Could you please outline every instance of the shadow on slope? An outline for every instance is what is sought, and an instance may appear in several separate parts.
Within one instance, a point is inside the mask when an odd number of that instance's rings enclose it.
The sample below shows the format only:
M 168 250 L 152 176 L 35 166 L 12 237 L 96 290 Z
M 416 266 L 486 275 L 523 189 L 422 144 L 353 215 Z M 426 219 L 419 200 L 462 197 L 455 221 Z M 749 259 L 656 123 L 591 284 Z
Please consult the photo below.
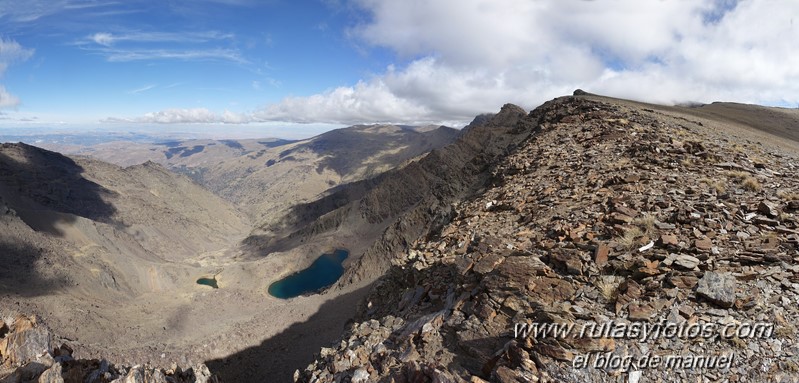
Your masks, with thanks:
M 22 241 L 12 243 L 0 239 L 0 263 L 4 266 L 0 267 L 0 294 L 8 294 L 25 297 L 45 295 L 64 286 L 68 281 L 62 276 L 45 276 L 37 271 L 37 264 L 43 262 L 52 264 L 55 258 L 43 249 Z
M 71 159 L 62 155 L 24 144 L 1 144 L 0 149 L 0 206 L 0 249 L 0 292 L 23 296 L 41 295 L 64 286 L 68 282 L 67 277 L 58 274 L 60 257 L 53 251 L 61 251 L 63 245 L 58 238 L 66 235 L 62 228 L 76 221 L 77 216 L 100 222 L 112 223 L 116 209 L 106 200 L 115 193 L 81 176 L 85 170 Z
M 114 223 L 112 218 L 116 212 L 115 206 L 106 201 L 117 193 L 83 177 L 84 169 L 73 160 L 60 154 L 20 143 L 21 144 L 1 144 L 0 149 L 0 182 L 3 188 L 0 193 L 5 192 L 5 199 L 11 208 L 38 211 L 48 211 L 67 214 L 34 214 L 21 215 L 25 221 L 35 220 L 36 226 L 43 227 L 49 232 L 58 232 L 54 221 L 70 220 L 69 215 L 80 216 L 97 222 Z
M 296 324 L 258 345 L 221 359 L 210 360 L 205 362 L 212 373 L 217 375 L 224 382 L 293 382 L 293 374 L 295 370 L 304 370 L 314 359 L 321 347 L 327 347 L 340 338 L 346 324 L 355 316 L 359 303 L 372 287 L 370 285 L 340 296 L 328 301 L 321 306 L 318 312 L 304 322 Z
M 297 151 L 309 150 L 325 157 L 318 165 L 317 172 L 321 173 L 325 169 L 330 169 L 343 176 L 359 172 L 366 174 L 374 174 L 379 168 L 388 164 L 396 164 L 451 143 L 459 134 L 458 130 L 443 126 L 430 131 L 419 131 L 409 127 L 387 126 L 357 126 L 349 128 L 334 130 L 315 137 L 307 143 L 281 153 L 281 159 Z M 380 153 L 379 158 L 371 158 L 376 153 Z

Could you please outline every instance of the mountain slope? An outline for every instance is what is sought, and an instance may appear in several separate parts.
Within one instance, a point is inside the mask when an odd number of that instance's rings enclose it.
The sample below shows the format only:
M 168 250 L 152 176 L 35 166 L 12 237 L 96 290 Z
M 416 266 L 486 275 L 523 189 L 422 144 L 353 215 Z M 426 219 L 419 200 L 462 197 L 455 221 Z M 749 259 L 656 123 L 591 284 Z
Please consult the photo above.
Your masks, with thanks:
M 453 141 L 460 131 L 446 127 L 417 127 L 386 125 L 360 125 L 331 131 L 305 140 L 295 141 L 276 139 L 244 140 L 194 140 L 174 141 L 151 144 L 120 142 L 100 144 L 82 148 L 64 147 L 65 153 L 85 155 L 123 166 L 128 166 L 152 161 L 189 176 L 198 183 L 241 208 L 256 222 L 272 219 L 280 216 L 292 205 L 317 199 L 327 190 L 334 186 L 367 178 L 401 165 L 407 161 Z M 53 145 L 54 150 L 63 149 Z
M 149 362 L 166 369 L 173 360 L 193 362 L 223 357 L 276 334 L 293 323 L 314 313 L 327 299 L 347 292 L 297 298 L 288 302 L 266 295 L 269 283 L 322 253 L 325 245 L 288 250 L 282 257 L 241 259 L 235 245 L 251 229 L 238 210 L 183 176 L 179 176 L 152 162 L 124 168 L 84 157 L 71 158 L 23 144 L 6 144 L 0 152 L 0 173 L 4 216 L 0 233 L 3 261 L 12 266 L 0 273 L 0 315 L 36 313 L 45 317 L 48 325 L 75 348 L 77 357 L 104 357 L 122 364 Z M 452 139 L 458 132 L 445 127 L 424 129 L 387 126 L 364 126 L 322 136 L 291 146 L 263 141 L 258 144 L 292 152 L 281 159 L 285 164 L 266 165 L 268 153 L 250 152 L 240 166 L 252 166 L 262 170 L 286 165 L 287 172 L 335 173 L 337 177 L 358 178 L 377 173 Z M 317 334 L 327 327 L 329 341 L 352 313 L 338 309 L 333 318 L 319 322 Z M 174 155 L 186 161 L 210 149 L 196 150 L 178 143 Z M 220 288 L 214 289 L 194 283 L 201 278 L 213 279 Z M 285 192 L 280 197 L 287 206 L 298 195 Z M 237 147 L 236 142 L 225 143 L 225 147 L 248 151 Z M 273 173 L 278 180 L 292 177 Z M 277 185 L 291 191 L 295 185 Z M 358 149 L 350 151 L 345 143 Z
M 267 295 L 268 284 L 327 250 L 325 243 L 299 249 L 287 248 L 281 256 L 241 258 L 236 245 L 251 229 L 242 213 L 190 180 L 152 162 L 124 168 L 84 157 L 70 158 L 23 144 L 8 144 L 0 152 L 0 171 L 4 217 L 0 238 L 3 260 L 12 266 L 0 274 L 0 315 L 38 314 L 84 358 L 103 357 L 123 365 L 147 362 L 164 369 L 177 360 L 183 365 L 226 356 L 268 338 L 317 311 L 328 299 L 351 293 L 354 289 L 284 301 Z M 296 143 L 277 141 L 240 142 L 236 141 L 163 143 L 175 163 L 196 182 L 211 173 L 186 171 L 189 166 L 205 167 L 221 158 L 218 185 L 236 191 L 247 189 L 276 215 L 302 197 L 315 198 L 332 185 L 319 179 L 360 179 L 386 170 L 454 139 L 458 131 L 443 127 L 358 126 Z M 338 310 L 316 324 L 315 334 L 328 342 L 352 315 L 351 310 Z M 248 213 L 258 217 L 256 202 L 244 202 Z M 201 278 L 214 280 L 218 289 L 196 284 Z M 289 355 L 299 359 L 285 369 L 307 362 L 308 355 Z
M 344 185 L 319 200 L 293 207 L 281 220 L 262 226 L 243 242 L 245 254 L 256 257 L 293 249 L 293 252 L 306 253 L 303 249 L 313 246 L 349 248 L 351 252 L 346 275 L 340 282 L 341 286 L 373 280 L 387 270 L 395 253 L 403 251 L 409 244 L 432 229 L 448 221 L 450 204 L 481 189 L 491 176 L 489 165 L 530 134 L 517 124 L 526 112 L 518 107 L 508 105 L 484 124 L 470 128 L 453 144 L 435 150 L 401 168 L 389 171 L 369 179 Z
M 155 335 L 164 331 L 163 321 L 170 322 L 189 305 L 196 290 L 194 281 L 200 276 L 216 272 L 215 262 L 249 230 L 249 225 L 231 205 L 198 186 L 186 177 L 178 176 L 153 163 L 124 168 L 85 158 L 72 159 L 59 154 L 23 144 L 3 144 L 0 148 L 0 260 L 0 315 L 36 313 L 45 317 L 55 333 L 73 340 L 73 345 L 84 358 L 97 347 L 110 354 L 110 339 L 118 349 L 143 348 L 152 343 L 178 341 Z
M 204 171 L 200 182 L 214 192 L 254 213 L 253 219 L 257 222 L 269 221 L 283 215 L 289 207 L 301 203 L 315 200 L 332 187 L 370 177 L 401 165 L 406 161 L 452 142 L 458 134 L 457 130 L 445 127 L 428 130 L 388 125 L 358 126 L 330 131 L 309 139 L 247 154 L 231 161 L 222 162 Z
M 317 361 L 295 374 L 295 381 L 494 382 L 581 382 L 722 380 L 733 376 L 749 381 L 792 381 L 796 367 L 799 284 L 799 193 L 799 182 L 793 175 L 799 166 L 797 142 L 781 142 L 779 146 L 755 141 L 752 132 L 706 116 L 665 114 L 640 104 L 590 96 L 560 98 L 544 104 L 522 119 L 533 133 L 513 151 L 493 164 L 491 186 L 453 208 L 452 221 L 430 238 L 415 243 L 377 283 L 362 308 L 360 317 L 331 348 L 322 348 Z M 774 331 L 753 336 L 726 337 L 715 331 L 705 336 L 666 336 L 633 334 L 582 336 L 578 333 L 516 336 L 517 324 L 540 325 L 554 323 L 592 328 L 614 323 L 626 326 L 681 326 L 708 322 L 711 329 L 747 329 L 742 324 L 771 324 Z M 601 358 L 634 361 L 649 356 L 727 357 L 723 368 L 647 367 L 602 366 Z

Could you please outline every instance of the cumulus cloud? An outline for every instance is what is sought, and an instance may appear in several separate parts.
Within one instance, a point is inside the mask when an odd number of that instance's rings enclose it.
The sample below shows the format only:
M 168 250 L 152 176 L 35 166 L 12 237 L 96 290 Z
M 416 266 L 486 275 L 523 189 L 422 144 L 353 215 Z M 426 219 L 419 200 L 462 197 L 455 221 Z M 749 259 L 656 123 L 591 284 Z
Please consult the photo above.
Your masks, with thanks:
M 393 94 L 383 78 L 376 78 L 370 81 L 362 81 L 351 87 L 341 87 L 309 97 L 290 97 L 283 99 L 280 103 L 267 106 L 253 113 L 254 118 L 261 121 L 282 121 L 306 123 L 314 122 L 350 124 L 367 121 L 380 122 L 386 122 L 409 118 L 414 119 L 418 116 L 423 116 L 431 112 L 425 107 L 414 104 Z
M 173 109 L 144 116 L 142 120 L 162 122 L 210 122 L 243 123 L 271 121 L 339 123 L 386 122 L 413 123 L 468 122 L 475 114 L 496 111 L 508 101 L 530 109 L 549 99 L 570 93 L 577 88 L 608 95 L 660 103 L 731 101 L 794 106 L 799 102 L 799 43 L 792 15 L 799 15 L 799 2 L 774 2 L 767 0 L 640 1 L 480 0 L 349 0 L 349 5 L 364 11 L 366 20 L 347 29 L 346 35 L 360 47 L 387 49 L 395 54 L 396 62 L 368 78 L 308 96 L 292 96 L 247 113 L 215 113 L 190 109 Z M 96 44 L 113 45 L 118 35 L 94 35 Z M 110 60 L 134 60 L 137 54 L 108 55 Z M 235 51 L 217 52 L 237 60 Z M 255 90 L 263 84 L 252 83 Z
M 210 123 L 217 122 L 217 118 L 215 114 L 207 109 L 203 108 L 183 109 L 174 108 L 161 111 L 148 113 L 143 116 L 131 119 L 113 118 L 106 119 L 105 122 L 125 122 L 154 123 L 166 124 L 173 123 Z
M 367 21 L 348 30 L 348 35 L 358 43 L 392 50 L 400 61 L 370 79 L 306 97 L 290 97 L 253 113 L 257 118 L 348 123 L 359 121 L 403 121 L 468 120 L 477 113 L 496 110 L 507 101 L 531 108 L 550 98 L 566 94 L 579 87 L 593 92 L 660 103 L 691 101 L 709 102 L 715 100 L 796 105 L 799 99 L 799 41 L 792 16 L 799 14 L 799 2 L 712 0 L 690 2 L 622 0 L 612 2 L 541 0 L 448 0 L 432 1 L 352 0 L 352 4 L 368 13 Z

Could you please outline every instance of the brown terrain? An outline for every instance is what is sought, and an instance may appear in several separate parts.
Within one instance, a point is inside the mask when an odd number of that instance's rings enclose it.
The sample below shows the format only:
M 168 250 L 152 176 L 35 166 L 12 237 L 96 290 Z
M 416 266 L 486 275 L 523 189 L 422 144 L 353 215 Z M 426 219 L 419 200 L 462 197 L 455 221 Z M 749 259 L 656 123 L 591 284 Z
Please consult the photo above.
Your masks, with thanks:
M 331 132 L 300 142 L 260 141 L 257 152 L 234 140 L 215 143 L 233 150 L 209 155 L 205 160 L 232 163 L 208 172 L 198 150 L 181 157 L 186 149 L 176 142 L 165 146 L 180 158 L 199 157 L 200 163 L 180 163 L 178 170 L 196 177 L 180 176 L 151 161 L 125 168 L 85 157 L 71 158 L 24 144 L 4 144 L 0 149 L 0 256 L 5 267 L 0 273 L 0 314 L 13 330 L 16 316 L 38 314 L 55 334 L 74 349 L 76 358 L 100 357 L 130 365 L 145 363 L 166 368 L 175 362 L 188 366 L 232 354 L 279 333 L 283 329 L 312 315 L 331 296 L 315 295 L 286 301 L 269 296 L 266 291 L 270 283 L 302 268 L 329 248 L 350 246 L 345 240 L 323 241 L 280 252 L 252 253 L 239 245 L 253 227 L 249 217 L 260 207 L 234 199 L 229 203 L 195 183 L 229 177 L 228 172 L 244 172 L 238 181 L 254 182 L 240 188 L 249 190 L 252 200 L 264 201 L 257 193 L 272 193 L 275 210 L 302 196 L 318 196 L 342 180 L 358 179 L 384 171 L 453 140 L 459 131 L 443 127 L 419 128 L 387 126 L 361 126 Z M 258 373 L 284 369 L 287 381 L 295 367 L 308 362 L 318 342 L 334 340 L 353 313 L 356 301 L 351 298 L 350 309 L 330 312 L 319 322 L 306 352 L 288 352 L 287 361 L 277 358 Z M 201 277 L 216 280 L 219 290 L 194 283 Z M 258 186 L 270 180 L 279 184 L 260 190 Z M 368 242 L 368 237 L 358 237 L 354 242 Z M 358 285 L 336 294 L 358 290 Z M 216 184 L 229 186 L 233 179 Z
M 656 382 L 712 381 L 793 382 L 799 378 L 797 331 L 799 292 L 799 190 L 795 111 L 725 104 L 695 108 L 661 107 L 587 95 L 556 99 L 505 124 L 529 129 L 527 139 L 492 167 L 493 177 L 485 191 L 456 205 L 452 220 L 432 238 L 417 240 L 409 251 L 395 254 L 392 268 L 376 283 L 355 323 L 350 324 L 340 341 L 321 349 L 317 360 L 294 376 L 299 382 Z M 732 329 L 731 333 L 711 332 L 706 336 L 648 336 L 643 342 L 630 333 L 619 335 L 544 334 L 525 336 L 515 334 L 516 324 L 573 324 L 577 329 L 609 323 L 639 326 L 709 324 Z M 731 363 L 713 368 L 612 366 L 595 364 L 598 358 L 637 361 L 646 356 L 732 357 Z M 769 331 L 749 333 L 746 324 L 767 324 Z M 579 363 L 588 356 L 587 368 Z
M 458 130 L 441 126 L 416 127 L 387 125 L 361 125 L 332 131 L 304 140 L 293 141 L 277 139 L 243 140 L 198 140 L 170 141 L 154 144 L 113 142 L 85 147 L 56 145 L 50 145 L 45 148 L 71 155 L 83 155 L 122 166 L 136 165 L 149 161 L 160 164 L 176 172 L 188 175 L 199 184 L 237 206 L 255 222 L 260 223 L 280 218 L 292 205 L 315 200 L 332 187 L 374 176 L 430 151 L 448 144 L 459 134 Z
M 125 168 L 81 157 L 71 158 L 22 144 L 2 145 L 0 159 L 0 263 L 0 310 L 6 325 L 0 325 L 0 379 L 57 381 L 59 371 L 66 381 L 119 381 L 334 382 L 500 382 L 795 381 L 799 368 L 797 334 L 799 291 L 799 181 L 793 176 L 799 163 L 799 112 L 792 110 L 723 103 L 692 107 L 660 106 L 583 94 L 553 100 L 530 112 L 509 104 L 493 116 L 480 116 L 454 140 L 445 129 L 417 131 L 399 127 L 358 127 L 260 150 L 241 142 L 244 152 L 211 163 L 199 162 L 205 150 L 177 158 L 195 163 L 162 163 L 191 177 L 177 176 L 154 162 Z M 628 337 L 514 336 L 515 324 L 552 323 L 583 325 L 609 323 L 772 324 L 773 332 L 761 337 L 652 337 L 642 342 Z M 344 277 L 325 293 L 283 300 L 267 295 L 268 283 L 307 266 L 321 253 L 335 247 L 350 249 Z M 582 368 L 573 364 L 585 355 L 639 358 L 644 355 L 735 355 L 725 368 Z M 216 279 L 219 289 L 195 284 L 200 276 Z M 425 134 L 436 134 L 436 144 L 421 146 Z M 393 136 L 399 141 L 378 151 Z

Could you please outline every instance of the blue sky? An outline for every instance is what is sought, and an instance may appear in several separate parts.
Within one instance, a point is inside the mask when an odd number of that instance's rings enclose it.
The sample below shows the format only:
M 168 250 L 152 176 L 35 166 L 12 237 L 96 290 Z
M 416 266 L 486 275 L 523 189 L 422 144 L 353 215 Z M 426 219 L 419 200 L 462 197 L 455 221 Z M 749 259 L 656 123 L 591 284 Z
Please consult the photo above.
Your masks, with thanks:
M 382 49 L 363 49 L 346 36 L 348 25 L 361 17 L 356 9 L 322 1 L 152 1 L 43 1 L 24 4 L 3 0 L 0 4 L 0 35 L 6 47 L 13 46 L 22 51 L 9 65 L 0 83 L 20 102 L 12 107 L 21 115 L 56 122 L 93 123 L 107 119 L 124 119 L 172 108 L 194 108 L 241 113 L 292 96 L 310 95 L 325 89 L 355 82 L 385 68 L 391 61 Z
M 796 107 L 799 100 L 799 39 L 792 15 L 799 15 L 799 2 L 711 0 L 684 1 L 432 0 L 171 0 L 167 1 L 63 0 L 0 0 L 0 129 L 10 127 L 131 128 L 144 125 L 163 129 L 234 130 L 303 125 L 324 129 L 351 124 L 377 122 L 462 124 L 478 113 L 497 111 L 507 101 L 531 109 L 544 101 L 580 88 L 599 93 L 661 103 L 724 100 Z

